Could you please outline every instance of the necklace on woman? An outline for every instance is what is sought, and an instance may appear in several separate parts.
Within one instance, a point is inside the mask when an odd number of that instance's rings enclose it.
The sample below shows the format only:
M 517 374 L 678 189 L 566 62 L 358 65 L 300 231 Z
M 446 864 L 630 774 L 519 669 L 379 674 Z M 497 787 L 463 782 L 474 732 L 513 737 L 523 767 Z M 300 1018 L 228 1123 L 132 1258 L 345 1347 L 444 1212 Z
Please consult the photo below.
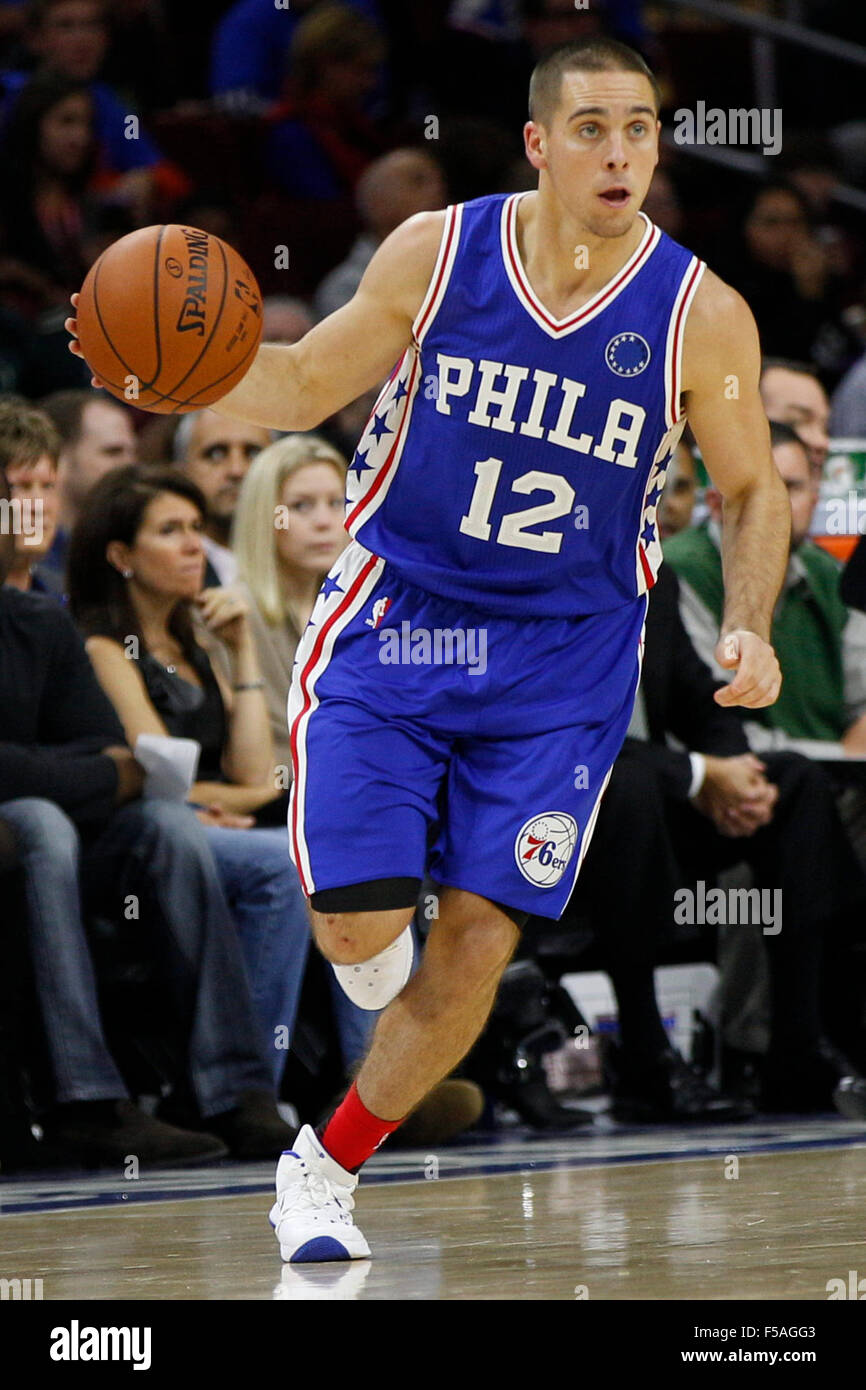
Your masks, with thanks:
M 172 652 L 172 658 L 170 662 L 166 662 L 163 657 L 159 654 L 159 650 L 155 647 L 151 646 L 150 651 L 155 658 L 164 668 L 170 674 L 177 674 L 177 666 L 176 664 L 177 658 Z

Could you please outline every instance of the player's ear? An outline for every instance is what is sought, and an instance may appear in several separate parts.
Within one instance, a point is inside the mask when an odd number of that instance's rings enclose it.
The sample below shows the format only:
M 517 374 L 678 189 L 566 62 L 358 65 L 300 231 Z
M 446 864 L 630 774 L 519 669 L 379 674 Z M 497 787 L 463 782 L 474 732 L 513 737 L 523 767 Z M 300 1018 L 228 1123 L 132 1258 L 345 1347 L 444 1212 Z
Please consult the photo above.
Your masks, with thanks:
M 545 132 L 543 127 L 530 119 L 525 125 L 524 130 L 525 150 L 527 158 L 533 167 L 540 170 L 546 168 L 545 147 Z

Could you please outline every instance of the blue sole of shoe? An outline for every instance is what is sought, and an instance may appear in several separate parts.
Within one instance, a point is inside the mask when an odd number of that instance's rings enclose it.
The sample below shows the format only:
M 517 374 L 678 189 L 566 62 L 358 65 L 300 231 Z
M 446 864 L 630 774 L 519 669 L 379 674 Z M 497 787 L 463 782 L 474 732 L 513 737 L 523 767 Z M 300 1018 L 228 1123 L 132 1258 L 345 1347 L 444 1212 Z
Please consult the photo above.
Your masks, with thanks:
M 338 1241 L 332 1237 L 318 1237 L 304 1243 L 292 1256 L 290 1263 L 323 1262 L 330 1261 L 347 1260 L 351 1258 L 345 1247 Z

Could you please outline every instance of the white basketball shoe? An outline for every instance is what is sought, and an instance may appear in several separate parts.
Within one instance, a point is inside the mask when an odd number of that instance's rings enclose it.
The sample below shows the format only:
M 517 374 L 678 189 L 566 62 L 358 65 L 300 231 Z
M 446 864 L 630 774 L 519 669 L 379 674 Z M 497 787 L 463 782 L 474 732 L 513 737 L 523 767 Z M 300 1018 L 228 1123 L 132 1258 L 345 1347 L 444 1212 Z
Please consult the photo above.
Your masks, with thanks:
M 308 1125 L 302 1128 L 296 1138 L 293 1149 L 282 1154 L 276 1171 L 276 1200 L 268 1216 L 280 1245 L 281 1258 L 288 1263 L 306 1263 L 369 1258 L 370 1252 L 366 1239 L 353 1223 L 354 1191 L 358 1183 L 357 1175 L 347 1172 L 326 1152 L 313 1128 Z

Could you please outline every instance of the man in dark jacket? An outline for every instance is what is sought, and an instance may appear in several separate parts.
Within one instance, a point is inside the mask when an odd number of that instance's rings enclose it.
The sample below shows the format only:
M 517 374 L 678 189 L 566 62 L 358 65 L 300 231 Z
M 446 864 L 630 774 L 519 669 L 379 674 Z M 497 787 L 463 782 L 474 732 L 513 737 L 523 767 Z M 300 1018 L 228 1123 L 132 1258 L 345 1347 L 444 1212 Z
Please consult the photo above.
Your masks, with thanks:
M 649 600 L 641 684 L 630 730 L 603 799 L 596 829 L 569 912 L 590 911 L 618 999 L 621 1037 L 621 1073 L 615 1107 L 623 1117 L 647 1119 L 708 1118 L 714 1107 L 708 1094 L 701 1097 L 668 1044 L 655 999 L 652 970 L 677 918 L 678 904 L 699 901 L 699 880 L 711 886 L 719 871 L 745 860 L 759 889 L 781 890 L 779 921 L 763 924 L 770 981 L 770 1046 L 763 1065 L 761 1103 L 764 1109 L 804 1111 L 831 1108 L 834 1090 L 849 1067 L 832 1056 L 822 1041 L 821 988 L 835 957 L 845 954 L 844 934 L 866 907 L 866 884 L 839 821 L 831 784 L 822 767 L 792 752 L 752 755 L 738 714 L 713 700 L 719 685 L 693 648 L 679 615 L 677 578 L 666 564 Z M 851 1046 L 863 1048 L 858 997 L 841 998 L 846 975 L 834 974 L 836 1022 Z M 841 1093 L 848 1113 L 866 1114 L 866 1088 L 855 1079 Z
M 66 612 L 48 597 L 0 587 L 0 820 L 14 832 L 26 887 L 28 944 L 57 1101 L 44 1129 L 57 1143 L 92 1160 L 121 1163 L 130 1154 L 145 1164 L 191 1162 L 223 1156 L 229 1150 L 239 1157 L 272 1157 L 292 1136 L 276 1111 L 235 929 L 201 825 L 186 804 L 141 798 L 143 772 L 127 746 L 115 712 L 96 680 L 80 638 Z M 196 1133 L 150 1118 L 132 1105 L 103 1033 L 81 905 L 124 923 L 159 960 L 167 999 L 187 1042 L 187 1079 L 197 1107 Z M 8 572 L 14 550 L 8 482 L 0 469 L 0 585 Z

